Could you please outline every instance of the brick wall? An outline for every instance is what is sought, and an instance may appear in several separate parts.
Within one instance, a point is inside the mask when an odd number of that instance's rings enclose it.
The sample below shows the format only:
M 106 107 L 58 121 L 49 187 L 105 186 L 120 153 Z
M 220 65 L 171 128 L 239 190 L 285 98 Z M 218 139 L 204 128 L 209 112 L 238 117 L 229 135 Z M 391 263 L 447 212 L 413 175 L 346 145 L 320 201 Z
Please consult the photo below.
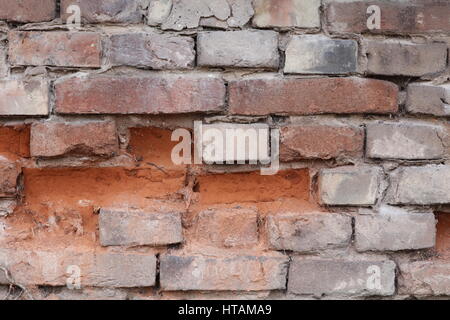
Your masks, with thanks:
M 450 5 L 449 1 L 265 0 L 0 0 L 0 298 L 71 299 L 337 299 L 375 298 L 379 299 L 434 298 L 450 296 Z M 280 171 L 274 175 L 261 175 L 259 165 L 175 164 L 171 155 L 178 142 L 171 139 L 172 131 L 181 127 L 194 132 L 194 120 L 213 128 L 266 126 L 280 131 Z M 76 16 L 76 7 L 81 11 L 81 25 L 65 24 Z

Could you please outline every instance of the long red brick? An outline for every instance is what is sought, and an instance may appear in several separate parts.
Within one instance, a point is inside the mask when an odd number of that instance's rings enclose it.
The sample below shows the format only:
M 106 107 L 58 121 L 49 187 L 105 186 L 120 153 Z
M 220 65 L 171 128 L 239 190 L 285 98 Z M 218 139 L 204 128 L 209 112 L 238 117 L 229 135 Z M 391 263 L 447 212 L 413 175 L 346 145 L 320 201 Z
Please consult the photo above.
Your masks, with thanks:
M 298 115 L 336 113 L 340 114 L 365 113 L 381 114 L 388 113 L 394 113 L 398 111 L 398 87 L 390 82 L 372 79 L 365 79 L 354 77 L 344 78 L 287 79 L 272 77 L 274 78 L 257 78 L 230 82 L 229 87 L 229 110 L 231 114 L 250 115 L 262 115 L 275 114 Z
M 225 97 L 225 86 L 222 80 L 217 77 L 211 76 L 187 75 L 154 75 L 149 77 L 131 76 L 110 76 L 74 77 L 60 81 L 55 84 L 56 92 L 56 109 L 57 113 L 76 114 L 169 114 L 203 112 L 218 112 L 223 109 Z

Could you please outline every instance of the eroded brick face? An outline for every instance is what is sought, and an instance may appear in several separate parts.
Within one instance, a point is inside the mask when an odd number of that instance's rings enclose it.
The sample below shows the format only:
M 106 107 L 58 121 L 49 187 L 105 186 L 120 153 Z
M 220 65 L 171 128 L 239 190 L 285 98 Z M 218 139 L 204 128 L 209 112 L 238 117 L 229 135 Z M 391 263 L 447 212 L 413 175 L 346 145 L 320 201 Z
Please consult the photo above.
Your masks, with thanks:
M 450 1 L 438 0 L 391 1 L 327 0 L 0 0 L 0 299 L 116 300 L 275 299 L 446 299 L 450 297 L 450 85 L 449 77 Z

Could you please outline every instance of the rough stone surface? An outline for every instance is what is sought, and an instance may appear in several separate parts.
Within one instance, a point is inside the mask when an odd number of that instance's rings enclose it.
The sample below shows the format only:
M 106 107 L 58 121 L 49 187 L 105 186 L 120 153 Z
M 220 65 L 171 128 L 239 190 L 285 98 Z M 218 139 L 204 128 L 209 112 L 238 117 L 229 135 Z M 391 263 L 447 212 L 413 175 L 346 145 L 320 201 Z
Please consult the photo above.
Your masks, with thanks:
M 118 34 L 110 36 L 111 42 L 110 62 L 114 65 L 123 65 L 156 69 L 182 69 L 193 68 L 195 61 L 194 41 L 191 37 L 166 35 L 145 33 L 128 33 L 126 34 Z
M 285 114 L 296 115 L 334 113 L 341 113 L 345 114 L 356 113 L 371 113 L 380 114 L 398 111 L 398 88 L 395 84 L 385 81 L 371 79 L 349 78 L 325 78 L 303 79 L 286 79 L 274 77 L 263 77 L 229 82 L 229 109 L 232 114 L 251 115 Z
M 408 294 L 420 296 L 438 295 L 446 296 L 450 296 L 450 263 L 447 261 L 432 260 L 428 261 L 404 262 L 399 265 L 400 272 L 399 283 L 399 294 Z
M 435 85 L 430 82 L 425 82 L 423 83 L 413 83 L 408 85 L 407 92 L 406 108 L 409 113 L 424 114 L 429 114 L 439 116 L 450 116 L 450 84 L 448 83 L 441 85 Z
M 99 221 L 100 240 L 101 246 L 135 246 L 150 245 L 154 246 L 174 244 L 179 243 L 183 241 L 183 235 L 181 221 L 181 212 L 157 211 L 158 207 L 153 209 L 156 210 L 140 211 L 129 209 L 101 209 Z
M 2 217 L 7 216 L 12 214 L 17 205 L 17 201 L 16 200 L 8 199 L 0 199 L 0 217 Z
M 402 167 L 394 172 L 391 177 L 391 186 L 389 190 L 389 202 L 393 204 L 415 204 L 419 205 L 438 204 L 450 204 L 450 166 L 442 165 L 428 165 L 420 167 Z
M 293 36 L 286 49 L 286 60 L 284 68 L 284 73 L 315 74 L 345 74 L 357 72 L 358 43 L 354 40 L 345 40 L 333 39 L 321 36 Z
M 413 0 L 415 1 L 358 1 L 330 1 L 331 3 L 326 6 L 326 17 L 328 30 L 334 32 L 369 33 L 417 33 L 440 32 L 446 32 L 450 31 L 450 22 L 448 18 L 450 15 L 450 8 L 445 1 Z M 380 28 L 368 28 L 367 20 L 374 14 L 366 12 L 370 5 L 375 5 L 380 8 L 381 18 Z
M 68 154 L 93 155 L 98 156 L 111 156 L 117 153 L 119 149 L 115 123 L 108 121 L 97 122 L 80 122 L 76 123 L 54 122 L 43 122 L 33 124 L 31 128 L 31 139 L 30 143 L 31 155 L 35 157 L 53 157 Z
M 17 163 L 7 159 L 0 155 L 0 197 L 11 196 L 15 195 L 16 191 L 17 179 L 20 173 L 19 167 Z
M 90 114 L 166 114 L 221 111 L 224 105 L 225 97 L 225 86 L 222 80 L 216 76 L 188 75 L 173 75 L 156 75 L 148 77 L 132 76 L 88 76 L 82 75 L 58 81 L 55 85 L 56 91 L 56 109 L 57 113 Z
M 153 26 L 161 25 L 162 30 L 182 30 L 186 28 L 195 28 L 201 26 L 220 28 L 235 27 L 242 27 L 250 20 L 254 13 L 252 5 L 252 0 L 161 0 L 150 0 L 148 12 L 148 23 Z
M 280 250 L 289 250 L 299 252 L 310 252 L 320 250 L 349 246 L 352 234 L 352 222 L 351 217 L 343 214 L 337 214 L 321 212 L 313 213 L 287 212 L 287 213 L 272 215 L 267 218 L 268 239 L 271 249 Z
M 42 79 L 36 78 L 37 79 L 17 80 L 0 80 L 0 114 L 5 116 L 10 115 L 27 115 L 31 116 L 36 115 L 47 115 L 49 111 L 49 86 L 47 81 Z
M 280 161 L 293 161 L 303 159 L 328 159 L 342 157 L 352 157 L 361 155 L 364 147 L 364 129 L 355 127 L 339 125 L 302 125 L 296 126 L 292 125 L 281 128 Z
M 203 66 L 242 67 L 253 67 L 278 68 L 279 63 L 278 42 L 278 34 L 273 31 L 264 31 L 247 30 L 243 31 L 232 31 L 224 32 L 220 31 L 212 32 L 203 32 L 199 33 L 197 39 L 198 65 Z
M 101 63 L 101 39 L 99 34 L 91 32 L 28 32 L 12 31 L 9 35 L 9 61 L 14 65 L 50 66 L 71 67 L 100 67 Z
M 138 23 L 142 21 L 143 17 L 143 12 L 141 8 L 143 1 L 141 0 L 110 0 L 106 1 L 102 0 L 61 0 L 61 16 L 64 21 L 73 13 L 67 11 L 68 7 L 72 5 L 80 6 L 82 22 L 93 23 Z
M 15 281 L 23 285 L 65 286 L 67 279 L 72 273 L 75 265 L 81 272 L 81 286 L 86 286 L 119 288 L 124 287 L 147 287 L 155 285 L 156 263 L 156 256 L 147 254 L 123 253 L 97 253 L 67 249 L 56 251 L 51 251 L 11 249 L 0 249 L 0 264 L 6 267 Z M 4 280 L 0 279 L 0 283 L 7 284 Z
M 419 123 L 402 122 L 398 123 L 384 123 L 372 123 L 367 126 L 367 138 L 366 155 L 371 158 L 388 159 L 404 159 L 408 160 L 437 159 L 442 158 L 445 154 L 445 147 L 443 143 L 444 128 L 440 126 L 430 125 Z
M 358 215 L 355 219 L 355 243 L 357 251 L 386 251 L 409 250 L 414 250 L 434 247 L 436 239 L 436 221 L 433 212 L 411 212 L 398 208 L 385 206 L 380 209 L 380 212 L 369 215 Z
M 442 71 L 446 68 L 447 54 L 447 46 L 442 43 L 436 43 L 418 44 L 406 41 L 390 40 L 381 41 L 375 40 L 366 41 L 367 50 L 366 55 L 368 60 L 367 71 L 370 74 L 396 76 L 394 75 L 420 77 L 425 75 L 437 73 Z
M 8 73 L 7 56 L 7 50 L 4 46 L 0 45 L 0 77 L 6 77 Z
M 255 0 L 253 2 L 255 10 L 255 15 L 252 22 L 255 27 L 265 28 L 272 27 L 281 27 L 320 28 L 320 20 L 319 9 L 321 5 L 321 0 Z
M 39 22 L 50 21 L 56 17 L 56 0 L 0 0 L 0 20 L 4 20 L 24 23 Z
M 375 204 L 378 194 L 378 188 L 381 177 L 381 169 L 376 167 L 340 167 L 333 169 L 325 169 L 320 172 L 319 181 L 319 193 L 322 203 L 328 205 L 356 205 L 365 206 Z
M 377 295 L 386 296 L 393 295 L 395 290 L 395 263 L 389 260 L 384 261 L 346 260 L 327 260 L 294 258 L 290 265 L 289 276 L 288 291 L 297 294 L 312 294 L 317 296 L 326 295 L 344 295 L 367 296 Z
M 270 256 L 245 256 L 219 257 L 188 256 L 166 255 L 161 256 L 161 265 L 160 263 L 161 276 L 160 280 L 162 289 L 166 291 L 210 290 L 223 291 L 250 291 L 273 290 L 282 290 L 286 288 L 286 279 L 288 264 L 288 259 L 286 256 L 273 254 Z
M 247 208 L 233 208 L 229 209 L 211 209 L 205 210 L 199 213 L 197 224 L 196 236 L 199 241 L 207 245 L 229 248 L 234 247 L 247 247 L 256 245 L 258 241 L 258 214 L 255 209 Z

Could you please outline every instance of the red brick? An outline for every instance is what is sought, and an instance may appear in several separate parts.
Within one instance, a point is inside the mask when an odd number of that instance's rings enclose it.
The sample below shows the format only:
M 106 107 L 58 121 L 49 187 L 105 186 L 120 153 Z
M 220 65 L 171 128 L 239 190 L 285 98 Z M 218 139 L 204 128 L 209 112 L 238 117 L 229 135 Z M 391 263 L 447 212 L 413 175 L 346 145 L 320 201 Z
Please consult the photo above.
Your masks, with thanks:
M 395 84 L 385 81 L 351 77 L 349 78 L 330 78 L 296 79 L 267 78 L 251 79 L 231 82 L 229 86 L 230 93 L 229 102 L 229 109 L 232 114 L 251 115 L 286 114 L 297 115 L 335 113 L 343 114 L 360 113 L 369 113 L 380 114 L 398 112 L 398 88 Z
M 0 20 L 5 20 L 9 21 L 22 22 L 24 23 L 29 22 L 38 22 L 49 21 L 55 18 L 56 14 L 56 0 L 0 0 Z
M 21 32 L 13 31 L 9 33 L 9 59 L 12 65 L 42 65 L 68 67 L 100 67 L 101 63 L 101 39 L 99 34 L 90 32 Z
M 281 129 L 281 136 L 280 157 L 281 161 L 291 161 L 295 160 L 316 158 L 323 159 L 327 159 L 341 157 L 349 157 L 361 155 L 364 147 L 364 130 L 360 128 L 348 126 L 322 125 L 302 125 L 300 126 L 289 126 Z
M 33 123 L 31 130 L 31 155 L 35 157 L 49 157 L 60 156 L 66 154 L 110 156 L 118 152 L 118 140 L 115 123 L 103 121 L 103 122 L 74 123 L 54 122 Z
M 16 192 L 17 179 L 20 172 L 18 165 L 16 163 L 9 160 L 2 156 L 0 156 L 0 197 L 5 197 L 14 195 Z
M 168 114 L 202 112 L 217 112 L 223 110 L 225 95 L 225 85 L 221 79 L 209 76 L 185 75 L 155 75 L 150 77 L 126 76 L 108 76 L 76 77 L 56 82 L 56 111 L 60 113 L 83 114 Z
M 385 32 L 396 33 L 415 33 L 446 32 L 450 31 L 450 4 L 446 1 L 414 0 L 416 1 L 399 1 L 395 2 L 377 1 L 372 1 L 369 3 L 362 1 L 344 2 L 332 2 L 326 9 L 327 25 L 329 30 L 333 32 L 345 32 L 360 33 L 364 32 L 379 33 Z M 377 5 L 381 10 L 381 20 L 380 29 L 369 30 L 367 26 L 367 20 L 370 16 L 367 12 L 367 8 L 371 5 Z

